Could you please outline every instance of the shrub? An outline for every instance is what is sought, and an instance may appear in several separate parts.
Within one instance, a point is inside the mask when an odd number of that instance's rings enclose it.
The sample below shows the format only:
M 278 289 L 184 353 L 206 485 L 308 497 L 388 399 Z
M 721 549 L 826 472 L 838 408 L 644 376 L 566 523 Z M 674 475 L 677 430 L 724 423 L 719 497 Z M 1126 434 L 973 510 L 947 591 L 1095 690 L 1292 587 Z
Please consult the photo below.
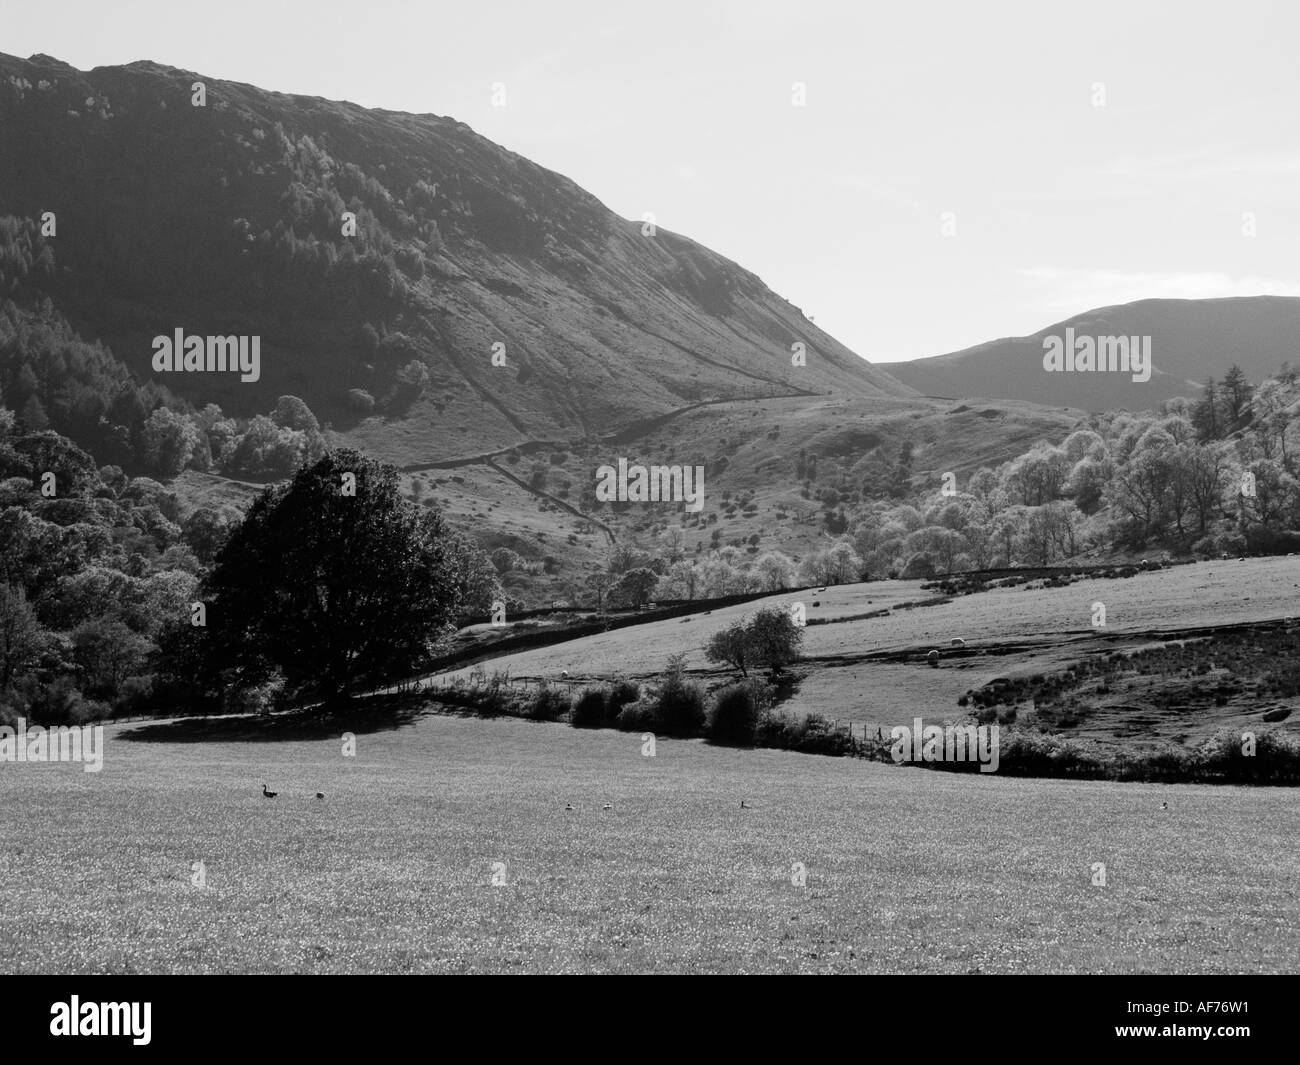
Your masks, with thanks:
M 634 682 L 624 679 L 616 679 L 608 690 L 606 697 L 607 712 L 611 720 L 615 717 L 622 707 L 639 699 L 641 694 L 639 686 Z
M 755 740 L 757 746 L 776 748 L 814 754 L 839 755 L 854 753 L 854 744 L 849 733 L 836 729 L 826 718 L 814 713 L 799 717 L 787 712 L 768 711 L 760 715 Z
M 677 737 L 695 737 L 704 730 L 706 718 L 706 701 L 701 687 L 684 676 L 684 655 L 678 654 L 671 658 L 663 680 L 657 691 L 647 692 L 624 705 L 623 700 L 637 691 L 636 685 L 626 681 L 617 682 L 609 697 L 607 713 L 617 728 L 627 731 L 649 731 Z
M 468 683 L 459 680 L 451 686 L 440 690 L 435 697 L 437 701 L 467 709 L 479 716 L 492 717 L 509 714 L 522 714 L 520 703 L 522 694 L 511 690 L 508 684 L 508 676 L 497 670 L 490 678 L 485 676 L 482 671 L 474 671 Z
M 1201 747 L 1197 753 L 1206 775 L 1232 781 L 1278 782 L 1300 782 L 1300 737 L 1281 729 L 1265 729 L 1255 733 L 1255 755 L 1246 755 L 1243 750 L 1242 733 L 1236 730 L 1219 733 Z
M 747 681 L 727 687 L 718 693 L 709 711 L 706 734 L 714 743 L 751 747 L 754 743 L 759 720 L 764 710 L 771 705 L 772 697 L 769 686 L 760 681 Z
M 689 737 L 699 735 L 705 726 L 705 697 L 699 685 L 687 679 L 684 673 L 684 656 L 679 654 L 672 657 L 662 686 L 655 699 L 655 707 L 658 718 L 658 730 L 669 736 Z
M 660 731 L 658 709 L 653 697 L 645 696 L 622 707 L 615 718 L 615 725 L 619 730 L 635 732 L 649 731 L 653 732 Z
M 534 720 L 549 721 L 556 721 L 568 714 L 571 704 L 570 696 L 559 688 L 543 683 L 534 694 L 527 715 Z
M 573 727 L 586 728 L 603 728 L 607 723 L 608 692 L 601 688 L 585 688 L 574 704 L 569 721 Z

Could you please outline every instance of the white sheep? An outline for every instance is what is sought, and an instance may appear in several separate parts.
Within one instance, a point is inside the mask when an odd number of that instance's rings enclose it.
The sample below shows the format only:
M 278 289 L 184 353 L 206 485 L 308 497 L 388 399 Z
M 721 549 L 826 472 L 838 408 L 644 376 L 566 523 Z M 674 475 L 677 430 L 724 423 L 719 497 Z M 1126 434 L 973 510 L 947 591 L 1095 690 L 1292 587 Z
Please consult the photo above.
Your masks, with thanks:
M 950 646 L 956 648 L 964 648 L 966 645 L 964 638 L 959 637 L 951 639 Z

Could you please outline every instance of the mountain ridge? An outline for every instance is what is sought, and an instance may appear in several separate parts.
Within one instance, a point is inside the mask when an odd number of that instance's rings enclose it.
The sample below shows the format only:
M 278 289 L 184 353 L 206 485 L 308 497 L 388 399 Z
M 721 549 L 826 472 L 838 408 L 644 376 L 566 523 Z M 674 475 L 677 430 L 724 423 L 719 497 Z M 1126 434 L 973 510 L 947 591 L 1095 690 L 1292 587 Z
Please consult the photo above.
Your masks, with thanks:
M 954 352 L 884 365 L 888 371 L 923 394 L 957 398 L 1017 399 L 1049 405 L 1070 405 L 1093 411 L 1152 409 L 1161 401 L 1180 396 L 1196 398 L 1206 377 L 1220 376 L 1235 363 L 1254 381 L 1273 375 L 1283 361 L 1300 357 L 1300 297 L 1262 295 L 1203 299 L 1152 298 L 1089 309 L 1025 336 L 1001 337 Z M 1134 382 L 1129 374 L 1104 372 L 1048 373 L 1043 370 L 1043 338 L 1062 334 L 1069 327 L 1078 335 L 1152 336 L 1154 368 L 1149 382 Z
M 530 437 L 591 435 L 702 400 L 794 392 L 907 397 L 915 393 L 822 331 L 752 272 L 683 235 L 622 219 L 576 183 L 478 135 L 461 121 L 259 89 L 144 60 L 82 72 L 54 58 L 0 56 L 0 215 L 57 211 L 56 276 L 42 288 L 86 337 L 104 340 L 141 379 L 150 379 L 149 339 L 174 329 L 262 335 L 264 381 L 241 388 L 225 381 L 161 381 L 195 403 L 215 402 L 240 415 L 267 408 L 281 392 L 299 395 L 344 434 L 372 417 L 421 425 L 450 453 L 505 447 Z M 191 107 L 192 82 L 205 83 L 205 107 Z M 341 236 L 345 210 L 356 215 L 356 236 Z M 805 344 L 807 366 L 792 365 L 792 345 Z M 355 390 L 374 398 L 369 412 Z

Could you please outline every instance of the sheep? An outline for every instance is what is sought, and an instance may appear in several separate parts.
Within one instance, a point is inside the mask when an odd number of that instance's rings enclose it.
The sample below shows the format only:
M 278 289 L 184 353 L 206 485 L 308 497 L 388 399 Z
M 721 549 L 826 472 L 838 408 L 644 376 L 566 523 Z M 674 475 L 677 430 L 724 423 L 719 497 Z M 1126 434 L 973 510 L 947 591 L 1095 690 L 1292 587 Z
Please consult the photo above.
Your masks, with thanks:
M 938 668 L 940 654 L 937 649 L 931 649 L 927 654 L 926 658 L 929 665 L 934 668 Z
M 966 645 L 964 638 L 957 637 L 950 640 L 950 646 L 956 648 L 964 648 Z

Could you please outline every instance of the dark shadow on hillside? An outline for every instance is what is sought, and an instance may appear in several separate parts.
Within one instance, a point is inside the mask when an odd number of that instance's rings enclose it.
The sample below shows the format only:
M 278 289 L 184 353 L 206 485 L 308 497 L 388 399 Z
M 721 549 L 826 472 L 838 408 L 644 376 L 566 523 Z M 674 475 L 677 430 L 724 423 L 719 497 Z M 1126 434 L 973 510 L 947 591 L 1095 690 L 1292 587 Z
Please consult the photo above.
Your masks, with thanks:
M 334 710 L 319 706 L 282 712 L 266 716 L 242 715 L 207 716 L 177 719 L 145 725 L 122 732 L 120 738 L 140 742 L 184 743 L 262 741 L 266 742 L 335 739 L 347 731 L 358 735 L 394 730 L 411 725 L 428 711 L 429 698 L 416 694 L 371 696 L 355 700 Z

